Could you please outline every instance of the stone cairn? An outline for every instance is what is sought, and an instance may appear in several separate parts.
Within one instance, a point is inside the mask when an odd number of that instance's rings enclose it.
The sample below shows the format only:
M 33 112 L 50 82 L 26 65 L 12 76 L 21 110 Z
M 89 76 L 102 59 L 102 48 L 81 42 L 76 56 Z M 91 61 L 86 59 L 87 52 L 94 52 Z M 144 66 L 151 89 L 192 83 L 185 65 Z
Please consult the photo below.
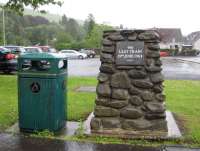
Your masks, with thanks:
M 159 46 L 160 39 L 158 33 L 152 30 L 123 30 L 117 31 L 114 30 L 110 31 L 105 31 L 103 35 L 103 49 L 100 55 L 101 64 L 100 68 L 100 72 L 98 76 L 98 84 L 96 90 L 97 93 L 96 104 L 94 111 L 94 116 L 91 122 L 91 127 L 92 133 L 111 134 L 128 134 L 144 136 L 166 135 L 167 131 L 167 126 L 164 100 L 165 102 L 165 96 L 163 93 L 163 86 L 162 84 L 164 80 L 161 70 L 162 63 L 160 59 Z M 144 65 L 130 65 L 122 66 L 116 65 L 116 44 L 121 41 L 140 41 L 144 42 Z

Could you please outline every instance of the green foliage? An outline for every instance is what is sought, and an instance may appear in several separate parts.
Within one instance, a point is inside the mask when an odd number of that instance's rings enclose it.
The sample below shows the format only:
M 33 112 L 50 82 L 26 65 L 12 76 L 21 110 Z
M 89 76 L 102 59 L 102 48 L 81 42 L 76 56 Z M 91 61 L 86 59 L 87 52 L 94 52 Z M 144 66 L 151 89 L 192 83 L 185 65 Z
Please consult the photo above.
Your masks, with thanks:
M 101 25 L 95 24 L 90 34 L 89 33 L 85 39 L 85 47 L 88 48 L 100 48 L 103 46 L 101 45 L 102 39 L 103 31 L 106 30 L 112 29 L 112 27 L 105 25 Z
M 75 19 L 71 18 L 67 18 L 64 14 L 62 17 L 62 21 L 61 19 L 60 23 L 64 28 L 65 32 L 69 34 L 74 40 L 75 41 L 79 41 L 83 39 L 85 31 L 84 30 L 82 26 L 78 24 L 78 23 Z
M 55 46 L 57 50 L 61 50 L 68 49 L 72 48 L 71 43 L 56 43 Z
M 103 30 L 111 29 L 112 27 L 104 25 L 95 24 L 94 17 L 90 14 L 89 18 L 86 20 L 84 25 L 79 24 L 76 20 L 72 18 L 68 18 L 63 14 L 61 21 L 58 23 L 48 21 L 46 18 L 39 16 L 32 16 L 30 15 L 20 16 L 15 12 L 10 10 L 6 10 L 5 13 L 6 37 L 6 45 L 21 45 L 25 46 L 32 45 L 50 45 L 57 48 L 58 50 L 63 49 L 69 49 L 92 48 L 101 48 L 101 43 Z M 0 45 L 4 44 L 3 43 L 3 34 L 1 29 L 0 32 Z M 2 26 L 2 20 L 0 20 L 0 26 Z M 0 12 L 0 16 L 3 14 Z
M 84 23 L 84 27 L 86 31 L 88 36 L 90 36 L 92 32 L 93 28 L 94 30 L 95 23 L 95 19 L 93 15 L 91 14 L 89 14 L 87 19 L 86 19 Z
M 39 137 L 52 138 L 54 137 L 54 133 L 49 131 L 50 130 L 44 130 L 42 131 L 36 131 L 32 134 L 30 135 L 33 137 Z
M 95 23 L 95 19 L 93 15 L 91 14 L 90 13 L 88 17 L 85 21 L 84 24 L 84 28 L 86 32 L 86 35 L 84 41 L 83 41 L 85 49 L 86 48 L 100 48 L 102 47 L 101 44 L 103 32 L 105 30 L 113 29 L 111 28 L 113 27 L 102 24 L 97 24 Z
M 14 10 L 19 13 L 22 14 L 24 10 L 25 5 L 26 6 L 30 6 L 34 8 L 35 9 L 42 5 L 53 4 L 55 4 L 61 6 L 62 4 L 62 2 L 61 1 L 53 0 L 9 0 L 4 7 L 7 8 Z
M 71 47 L 71 43 L 73 40 L 73 39 L 69 33 L 64 32 L 64 29 L 63 32 L 58 32 L 56 37 L 57 37 L 55 44 L 55 46 L 58 50 L 62 49 L 69 48 Z
M 76 134 L 80 139 L 80 137 L 84 137 L 84 133 L 85 129 L 84 128 L 84 123 L 82 119 L 79 120 L 79 125 L 77 131 L 76 130 Z

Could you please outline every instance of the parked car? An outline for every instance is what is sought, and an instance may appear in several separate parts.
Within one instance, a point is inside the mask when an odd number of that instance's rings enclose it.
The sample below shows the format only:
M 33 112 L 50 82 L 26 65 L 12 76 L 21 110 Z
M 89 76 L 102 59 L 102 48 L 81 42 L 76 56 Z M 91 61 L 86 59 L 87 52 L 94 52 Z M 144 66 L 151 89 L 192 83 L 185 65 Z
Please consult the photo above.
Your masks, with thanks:
M 18 58 L 18 56 L 26 52 L 27 51 L 23 48 L 25 47 L 19 46 L 11 46 L 7 45 L 9 46 L 4 46 L 4 48 L 6 48 L 10 50 L 12 54 L 15 54 L 15 57 Z
M 160 51 L 160 57 L 165 57 L 169 56 L 169 53 L 164 51 Z
M 26 51 L 26 53 L 42 53 L 43 52 L 41 48 L 37 47 L 24 47 L 24 48 Z
M 96 54 L 95 53 L 93 50 L 83 49 L 81 49 L 80 52 L 83 53 L 87 54 L 87 57 L 90 58 L 94 58 Z
M 16 54 L 26 53 L 25 52 L 27 51 L 23 48 L 25 47 L 19 46 L 11 46 L 7 45 L 9 46 L 4 46 L 4 48 L 6 48 L 12 51 L 11 52 L 11 53 Z
M 64 56 L 71 59 L 83 59 L 87 58 L 87 54 L 78 52 L 74 50 L 62 50 L 58 53 L 64 54 L 62 55 L 66 55 Z
M 56 53 L 58 51 L 56 49 L 49 46 L 38 46 L 36 47 L 41 48 L 43 52 L 52 53 Z
M 15 54 L 13 54 L 12 55 L 11 50 L 8 49 L 3 47 L 0 47 L 0 71 L 3 71 L 5 73 L 9 73 L 13 71 L 16 71 L 17 69 L 17 60 Z

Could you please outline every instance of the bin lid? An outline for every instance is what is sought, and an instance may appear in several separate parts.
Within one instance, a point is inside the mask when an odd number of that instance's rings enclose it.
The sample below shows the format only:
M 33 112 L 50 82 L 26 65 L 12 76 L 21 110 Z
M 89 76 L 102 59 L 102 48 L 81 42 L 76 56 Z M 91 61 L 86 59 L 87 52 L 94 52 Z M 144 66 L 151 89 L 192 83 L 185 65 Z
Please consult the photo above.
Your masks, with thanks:
M 21 55 L 20 58 L 25 59 L 62 59 L 66 58 L 64 55 L 56 53 L 25 53 Z

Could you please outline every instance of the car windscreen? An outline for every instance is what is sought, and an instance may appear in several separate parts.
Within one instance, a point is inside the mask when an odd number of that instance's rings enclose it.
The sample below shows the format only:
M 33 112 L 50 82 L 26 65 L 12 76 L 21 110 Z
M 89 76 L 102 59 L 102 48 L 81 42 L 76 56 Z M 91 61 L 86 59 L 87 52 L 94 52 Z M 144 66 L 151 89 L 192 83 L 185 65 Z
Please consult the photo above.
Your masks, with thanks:
M 38 53 L 40 51 L 36 48 L 25 48 L 26 50 L 26 52 L 33 53 Z
M 69 51 L 71 50 L 67 51 L 69 50 L 65 51 L 62 51 L 62 53 L 76 53 L 73 51 Z
M 10 52 L 10 50 L 6 48 L 2 47 L 0 47 L 0 51 L 3 52 Z
M 16 54 L 21 53 L 25 53 L 27 51 L 22 47 L 5 47 L 11 51 L 11 53 L 18 53 Z
M 20 51 L 21 53 L 25 53 L 27 51 L 22 47 L 20 47 Z

